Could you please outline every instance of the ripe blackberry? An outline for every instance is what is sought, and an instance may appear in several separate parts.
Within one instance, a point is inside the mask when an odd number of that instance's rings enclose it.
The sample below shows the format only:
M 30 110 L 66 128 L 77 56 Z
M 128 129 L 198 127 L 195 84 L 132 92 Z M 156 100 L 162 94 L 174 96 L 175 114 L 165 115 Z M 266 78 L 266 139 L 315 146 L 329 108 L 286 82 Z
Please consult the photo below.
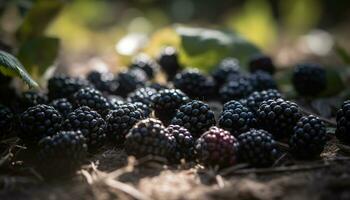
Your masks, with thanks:
M 166 128 L 166 129 L 169 133 L 171 135 L 175 137 L 177 143 L 174 158 L 173 158 L 175 162 L 178 162 L 182 160 L 180 159 L 184 159 L 187 161 L 191 161 L 193 160 L 195 155 L 194 148 L 195 140 L 191 134 L 186 128 L 176 125 L 171 125 Z
M 111 110 L 117 109 L 120 105 L 123 105 L 127 103 L 125 102 L 124 102 L 123 98 L 116 96 L 112 95 L 114 96 L 109 96 L 108 99 L 110 107 L 110 111 Z
M 224 59 L 223 59 L 212 73 L 212 75 L 218 86 L 220 87 L 226 82 L 228 77 L 231 75 L 240 73 L 240 68 L 238 60 L 234 58 L 226 58 Z
M 87 106 L 96 111 L 102 115 L 106 115 L 110 107 L 108 100 L 101 94 L 101 92 L 95 89 L 88 87 L 78 90 L 73 96 L 72 101 L 75 107 Z
M 170 81 L 174 78 L 177 72 L 181 70 L 181 66 L 179 63 L 178 58 L 178 54 L 175 48 L 173 47 L 167 46 L 169 47 L 165 47 L 161 52 L 158 58 L 158 62 L 160 65 L 162 69 L 166 74 L 167 76 L 167 80 Z
M 313 96 L 317 95 L 326 89 L 327 83 L 326 73 L 325 69 L 320 66 L 316 64 L 300 64 L 302 65 L 297 65 L 294 69 L 292 80 L 294 88 L 300 95 L 307 96 Z
M 203 164 L 207 166 L 218 166 L 221 168 L 232 166 L 236 164 L 237 158 L 236 142 L 236 138 L 229 133 L 229 132 L 214 126 L 207 131 L 197 140 L 195 144 L 195 148 L 198 160 Z
M 349 144 L 350 142 L 350 100 L 346 100 L 348 101 L 343 102 L 342 107 L 338 110 L 336 118 L 337 125 L 335 134 L 336 134 L 337 139 L 341 141 L 342 143 Z
M 144 76 L 146 76 L 144 72 L 141 70 L 133 69 L 135 70 L 131 70 L 119 73 L 116 78 L 116 80 L 118 83 L 119 84 L 115 92 L 116 95 L 119 95 L 123 97 L 127 97 L 127 95 L 135 90 L 139 87 L 141 87 L 143 86 L 146 79 Z
M 155 116 L 163 122 L 163 123 L 168 124 L 175 114 L 177 109 L 182 105 L 188 102 L 189 98 L 181 91 L 176 89 L 163 89 L 165 90 L 161 90 L 156 94 L 154 95 L 152 99 L 154 107 L 155 112 Z
M 165 89 L 169 89 L 169 87 L 167 85 L 158 83 L 151 82 L 151 83 L 146 84 L 146 87 L 152 88 L 156 90 L 157 91 L 159 91 Z
M 226 102 L 223 106 L 223 112 L 227 111 L 228 110 L 235 110 L 237 108 L 242 108 L 240 107 L 245 106 L 244 104 L 239 101 L 233 100 Z
M 69 113 L 73 111 L 73 105 L 65 98 L 59 98 L 61 99 L 56 99 L 51 102 L 50 105 L 51 106 L 55 108 L 63 117 L 67 116 Z
M 270 166 L 274 163 L 278 156 L 278 152 L 276 147 L 276 143 L 271 134 L 264 130 L 259 130 L 253 129 L 249 131 L 242 134 L 237 137 L 237 142 L 238 140 L 237 146 L 239 158 L 240 160 L 248 163 L 255 167 L 266 167 Z
M 238 103 L 234 103 L 236 104 L 230 104 L 232 105 L 230 109 L 227 109 L 228 105 L 226 103 L 226 109 L 220 114 L 219 121 L 219 127 L 224 129 L 228 131 L 232 134 L 236 136 L 242 133 L 247 131 L 251 128 L 255 127 L 256 125 L 256 120 L 257 122 L 255 115 L 246 107 Z
M 194 137 L 198 137 L 206 131 L 212 126 L 216 124 L 213 111 L 211 111 L 209 105 L 197 100 L 193 100 L 186 104 L 182 105 L 176 113 L 174 117 L 171 122 L 171 124 L 181 126 L 187 129 L 192 133 Z
M 258 110 L 260 105 L 262 102 L 267 100 L 274 99 L 282 98 L 282 96 L 277 90 L 273 89 L 268 89 L 270 90 L 264 90 L 259 92 L 257 91 L 250 94 L 247 98 L 243 99 L 240 100 L 241 103 L 249 108 L 253 113 L 257 113 Z
M 144 118 L 143 111 L 138 108 L 133 104 L 128 103 L 128 104 L 121 105 L 117 108 L 113 110 L 110 111 L 106 117 L 107 129 L 107 133 L 109 138 L 110 138 L 116 143 L 120 144 L 124 143 L 125 139 L 125 136 L 128 132 L 136 123 Z
M 47 105 L 40 104 L 29 108 L 21 114 L 20 119 L 20 126 L 21 130 L 19 133 L 19 137 L 28 145 L 33 146 L 37 144 L 37 142 L 45 136 L 51 136 L 61 129 L 62 117 L 60 113 L 52 107 Z
M 149 117 L 152 111 L 152 109 L 147 105 L 140 102 L 134 102 L 136 103 L 132 103 L 135 107 L 142 111 L 142 113 L 144 117 L 145 118 Z
M 146 74 L 149 79 L 153 79 L 159 68 L 156 62 L 151 59 L 148 55 L 144 54 L 139 54 L 133 59 L 131 64 L 129 68 L 134 69 L 132 68 L 137 68 L 143 70 Z
M 276 99 L 274 100 L 268 100 L 261 103 L 257 113 L 258 126 L 263 129 L 268 131 L 274 135 L 278 139 L 284 138 L 288 138 L 291 134 L 293 130 L 293 128 L 301 117 L 300 111 L 298 107 L 295 103 L 281 99 Z
M 66 178 L 73 175 L 81 166 L 85 160 L 87 156 L 87 148 L 86 141 L 83 135 L 78 131 L 60 131 L 56 135 L 43 138 L 39 143 L 39 150 L 37 154 L 38 160 L 38 166 L 39 170 L 45 177 L 50 178 Z
M 149 155 L 161 157 L 165 158 L 169 158 L 175 150 L 176 146 L 176 142 L 174 137 L 168 133 L 166 129 L 160 121 L 152 118 L 148 118 L 141 121 L 136 124 L 135 125 L 126 136 L 125 149 L 128 155 L 132 155 L 138 158 L 141 158 Z
M 249 68 L 251 72 L 254 72 L 260 70 L 265 71 L 271 74 L 274 74 L 275 70 L 275 67 L 270 57 L 269 57 L 265 55 L 258 54 L 253 56 L 252 56 L 249 62 Z
M 110 93 L 116 89 L 118 85 L 114 82 L 113 81 L 113 74 L 109 73 L 103 73 L 96 71 L 91 71 L 87 76 L 87 80 L 97 89 L 102 92 L 106 93 Z
M 297 158 L 305 159 L 312 158 L 319 156 L 323 150 L 326 143 L 329 138 L 326 131 L 326 127 L 324 123 L 319 118 L 312 115 L 302 117 L 300 120 L 299 120 L 294 128 L 293 133 L 289 141 L 290 149 L 291 153 Z
M 191 98 L 209 99 L 208 98 L 208 97 L 212 97 L 214 93 L 215 87 L 215 83 L 212 78 L 207 77 L 196 69 L 191 69 L 189 70 L 185 70 L 180 73 L 178 73 L 175 77 L 173 81 L 174 87 L 181 90 Z
M 10 135 L 13 130 L 13 129 L 15 125 L 14 121 L 15 117 L 13 113 L 9 108 L 4 106 L 0 104 L 0 140 L 5 138 Z
M 221 101 L 224 103 L 229 101 L 232 100 L 237 100 L 241 98 L 244 98 L 251 94 L 253 92 L 253 88 L 250 82 L 244 78 L 240 78 L 237 80 L 230 81 L 223 85 L 219 92 Z
M 136 90 L 128 95 L 127 101 L 132 103 L 139 102 L 140 102 L 150 107 L 154 106 L 153 105 L 152 98 L 152 96 L 156 94 L 158 92 L 154 89 L 149 87 L 144 87 Z
M 277 84 L 273 77 L 268 73 L 263 71 L 257 71 L 250 75 L 250 81 L 255 91 L 261 91 L 269 89 L 277 89 Z
M 66 118 L 63 124 L 63 129 L 69 131 L 80 131 L 85 136 L 88 147 L 91 152 L 98 150 L 98 148 L 105 144 L 106 138 L 106 127 L 107 127 L 106 123 L 98 113 L 87 106 L 82 107 L 78 108 L 69 114 Z
M 22 93 L 19 100 L 20 104 L 20 109 L 24 111 L 25 110 L 30 107 L 41 104 L 45 104 L 48 103 L 48 99 L 46 95 L 45 94 L 33 91 L 27 91 Z
M 48 80 L 48 88 L 49 92 L 48 95 L 50 99 L 51 100 L 61 98 L 65 98 L 69 99 L 72 95 L 80 89 L 86 87 L 91 87 L 91 84 L 86 80 L 81 78 L 75 77 L 71 77 L 64 75 L 56 75 Z

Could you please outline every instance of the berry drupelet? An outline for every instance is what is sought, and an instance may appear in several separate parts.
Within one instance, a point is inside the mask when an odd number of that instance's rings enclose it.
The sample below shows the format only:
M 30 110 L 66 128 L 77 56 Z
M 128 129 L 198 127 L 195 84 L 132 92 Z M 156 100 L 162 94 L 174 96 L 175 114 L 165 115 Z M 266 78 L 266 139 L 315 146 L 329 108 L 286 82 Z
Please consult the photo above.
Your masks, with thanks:
M 55 134 L 60 130 L 62 121 L 62 116 L 57 110 L 52 107 L 47 105 L 40 104 L 33 107 L 28 108 L 26 111 L 21 114 L 20 119 L 20 126 L 21 130 L 18 135 L 27 145 L 31 146 L 35 146 L 39 140 L 46 136 L 51 136 Z
M 142 110 L 138 109 L 134 104 L 129 103 L 127 104 L 121 105 L 115 109 L 110 111 L 106 117 L 107 129 L 107 133 L 109 138 L 115 143 L 120 144 L 124 143 L 125 139 L 125 136 L 128 132 L 136 123 L 144 118 L 144 116 Z
M 292 79 L 293 85 L 295 89 L 300 95 L 305 96 L 314 96 L 319 94 L 326 89 L 327 83 L 326 73 L 325 69 L 320 66 L 316 64 L 300 64 L 295 67 L 294 70 Z
M 170 46 L 166 47 L 161 51 L 161 52 L 158 58 L 158 62 L 161 67 L 161 69 L 165 72 L 167 76 L 167 80 L 170 81 L 174 78 L 177 72 L 181 70 L 181 66 L 179 63 L 178 58 L 178 54 L 175 48 Z
M 78 131 L 59 131 L 56 135 L 43 138 L 39 143 L 39 150 L 37 154 L 38 160 L 38 168 L 40 173 L 44 175 L 45 178 L 52 179 L 68 178 L 73 175 L 81 166 L 85 160 L 87 156 L 87 146 L 86 141 L 83 135 Z
M 59 98 L 61 99 L 56 99 L 51 102 L 50 105 L 51 106 L 55 108 L 63 117 L 66 117 L 69 113 L 73 111 L 73 105 L 65 98 Z
M 258 127 L 259 127 L 272 133 L 275 138 L 280 139 L 289 138 L 293 131 L 293 128 L 301 117 L 301 113 L 298 106 L 295 103 L 281 99 L 276 99 L 274 100 L 269 100 L 262 102 L 257 112 Z
M 212 76 L 216 82 L 217 86 L 220 87 L 225 83 L 230 75 L 233 75 L 240 74 L 240 68 L 238 60 L 234 58 L 229 58 L 231 57 L 227 58 L 226 58 L 221 61 L 220 62 L 217 67 L 213 70 L 212 75 Z
M 182 158 L 183 160 L 184 158 L 186 162 L 194 160 L 195 155 L 194 148 L 195 140 L 191 134 L 186 128 L 176 125 L 169 125 L 166 129 L 169 133 L 171 135 L 175 137 L 177 145 L 176 146 L 176 150 L 174 155 L 173 156 L 174 162 L 180 162 Z
M 323 121 L 322 121 L 317 117 L 311 115 L 305 116 L 300 119 L 294 128 L 293 133 L 289 141 L 290 151 L 294 157 L 302 159 L 309 159 L 313 158 L 318 157 L 323 150 L 326 143 L 329 137 L 326 131 L 326 127 Z
M 275 67 L 270 57 L 265 55 L 260 54 L 256 54 L 251 57 L 249 63 L 249 68 L 250 72 L 254 72 L 260 70 L 265 71 L 271 74 L 274 74 L 275 70 Z
M 195 149 L 197 157 L 200 163 L 204 164 L 206 166 L 218 166 L 221 168 L 223 168 L 235 165 L 237 161 L 236 138 L 229 133 L 229 132 L 216 127 L 212 127 L 207 131 L 196 141 L 195 145 Z
M 193 100 L 188 103 L 183 105 L 179 108 L 171 122 L 171 124 L 181 126 L 189 130 L 192 135 L 197 138 L 206 131 L 212 126 L 216 124 L 213 111 L 211 111 L 209 105 L 197 100 Z
M 141 158 L 147 156 L 154 156 L 161 157 L 167 159 L 172 156 L 176 148 L 176 142 L 174 136 L 170 135 L 164 126 L 159 120 L 149 118 L 141 121 L 136 124 L 135 125 L 126 136 L 125 149 L 128 155 L 132 155 L 137 158 Z
M 86 139 L 86 142 L 88 146 L 89 152 L 93 152 L 97 150 L 103 145 L 105 144 L 106 140 L 106 127 L 107 127 L 106 123 L 100 115 L 95 111 L 86 106 L 78 108 L 69 114 L 66 118 L 63 124 L 63 129 L 67 131 L 80 131 Z
M 79 90 L 75 93 L 72 99 L 72 101 L 75 107 L 87 106 L 101 114 L 103 116 L 107 114 L 110 107 L 109 102 L 101 93 L 101 92 L 93 88 L 87 87 Z
M 278 157 L 278 152 L 276 147 L 276 143 L 271 134 L 264 130 L 259 130 L 253 129 L 249 131 L 242 134 L 237 137 L 237 145 L 239 160 L 246 162 L 250 164 L 255 167 L 267 167 L 272 165 Z
M 340 109 L 338 110 L 336 118 L 337 125 L 335 134 L 336 134 L 337 139 L 346 144 L 350 144 L 350 100 L 344 101 Z
M 72 77 L 65 75 L 58 75 L 51 77 L 48 81 L 48 87 L 49 93 L 48 93 L 50 100 L 53 100 L 59 98 L 65 98 L 70 99 L 72 95 L 80 89 L 86 87 L 91 87 L 91 85 L 87 80 L 80 78 L 76 77 Z
M 226 102 L 225 112 L 224 110 L 220 115 L 219 120 L 219 127 L 224 129 L 228 131 L 232 134 L 236 136 L 242 133 L 247 131 L 251 128 L 255 128 L 257 121 L 255 115 L 246 107 L 238 103 L 238 102 L 234 103 L 230 101 L 231 103 L 230 109 L 227 108 L 229 107 Z
M 188 96 L 186 95 L 181 91 L 177 89 L 163 89 L 165 90 L 161 90 L 156 94 L 152 97 L 153 104 L 154 106 L 155 116 L 163 122 L 164 124 L 168 124 L 175 114 L 177 109 L 182 105 L 188 102 L 189 100 Z

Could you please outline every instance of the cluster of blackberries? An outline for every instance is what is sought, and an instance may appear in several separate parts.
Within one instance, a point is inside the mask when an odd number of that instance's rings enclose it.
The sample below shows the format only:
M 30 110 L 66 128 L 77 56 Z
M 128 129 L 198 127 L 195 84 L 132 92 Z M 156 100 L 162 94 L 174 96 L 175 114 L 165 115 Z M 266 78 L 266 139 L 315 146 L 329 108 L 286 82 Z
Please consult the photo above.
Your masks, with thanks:
M 172 47 L 165 47 L 156 61 L 143 54 L 138 55 L 132 61 L 128 70 L 115 74 L 92 71 L 84 78 L 71 77 L 67 75 L 56 75 L 48 80 L 47 93 L 28 91 L 19 95 L 16 107 L 11 107 L 5 100 L 0 100 L 0 139 L 16 134 L 27 147 L 37 151 L 39 162 L 38 167 L 45 176 L 62 176 L 71 175 L 85 162 L 88 155 L 98 152 L 107 143 L 120 147 L 124 147 L 127 153 L 138 158 L 149 156 L 158 157 L 177 164 L 184 160 L 188 162 L 198 162 L 206 166 L 228 167 L 240 162 L 245 162 L 255 167 L 265 167 L 272 166 L 280 154 L 276 140 L 288 141 L 291 153 L 295 158 L 306 159 L 317 157 L 322 151 L 329 137 L 325 125 L 319 118 L 312 116 L 303 116 L 297 104 L 284 99 L 277 89 L 277 84 L 273 77 L 275 70 L 274 65 L 269 57 L 262 55 L 254 55 L 249 63 L 250 74 L 243 72 L 237 59 L 227 57 L 221 61 L 211 74 L 207 75 L 196 69 L 182 70 L 176 50 Z M 296 67 L 293 77 L 293 81 L 296 91 L 303 96 L 312 96 L 321 92 L 326 87 L 325 72 L 321 67 L 313 65 L 301 65 Z M 350 144 L 350 102 L 346 101 L 337 115 L 337 138 Z M 223 108 L 217 119 L 207 101 L 219 101 L 223 102 Z M 161 70 L 166 74 L 168 82 L 162 84 L 153 82 Z M 0 83 L 8 81 L 0 76 Z M 19 122 L 19 129 L 14 125 Z

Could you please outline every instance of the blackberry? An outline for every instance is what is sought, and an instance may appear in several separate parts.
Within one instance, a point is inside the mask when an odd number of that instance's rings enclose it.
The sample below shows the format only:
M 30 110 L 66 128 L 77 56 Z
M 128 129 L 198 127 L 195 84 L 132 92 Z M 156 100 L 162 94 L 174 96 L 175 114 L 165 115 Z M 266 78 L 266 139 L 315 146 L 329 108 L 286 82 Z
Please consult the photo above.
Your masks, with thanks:
M 46 95 L 38 92 L 32 91 L 27 91 L 22 93 L 19 100 L 20 104 L 20 109 L 24 111 L 25 110 L 30 107 L 41 104 L 45 104 L 48 103 L 48 99 Z
M 155 89 L 147 87 L 143 87 L 136 90 L 128 95 L 127 101 L 132 103 L 139 102 L 140 102 L 150 107 L 152 107 L 153 103 L 152 100 L 152 96 L 156 94 L 157 92 Z
M 256 114 L 259 107 L 262 102 L 267 100 L 274 99 L 282 98 L 282 96 L 277 90 L 273 89 L 268 89 L 270 90 L 264 90 L 259 92 L 257 91 L 250 94 L 247 98 L 243 99 L 240 100 L 241 103 L 249 108 L 252 112 Z
M 119 84 L 118 87 L 115 92 L 116 95 L 119 95 L 123 97 L 127 97 L 127 95 L 135 90 L 139 87 L 143 86 L 145 81 L 145 73 L 141 70 L 133 69 L 135 70 L 131 70 L 119 73 L 116 78 L 116 80 L 118 83 Z
M 244 104 L 239 101 L 233 100 L 226 102 L 223 106 L 223 112 L 230 110 L 235 110 L 237 108 L 242 108 L 240 107 L 245 106 Z
M 146 74 L 149 79 L 153 79 L 159 68 L 156 62 L 153 61 L 150 57 L 145 54 L 139 54 L 133 59 L 131 64 L 129 68 L 134 69 L 132 68 L 137 68 L 143 70 Z
M 165 89 L 169 89 L 169 88 L 168 86 L 163 84 L 157 83 L 151 82 L 153 83 L 150 83 L 146 84 L 147 87 L 155 89 L 157 91 L 159 91 Z
M 292 80 L 294 88 L 300 95 L 305 96 L 313 96 L 317 95 L 326 89 L 327 83 L 326 73 L 325 69 L 320 66 L 316 64 L 300 64 L 302 65 L 298 65 L 294 68 Z
M 136 124 L 135 125 L 126 136 L 125 149 L 128 155 L 132 155 L 138 158 L 141 158 L 149 155 L 156 156 L 164 158 L 169 158 L 175 150 L 176 146 L 176 142 L 174 136 L 170 135 L 167 131 L 163 124 L 158 120 L 149 118 L 141 121 Z
M 302 117 L 300 120 L 299 120 L 294 128 L 293 133 L 289 141 L 290 148 L 290 152 L 297 158 L 305 159 L 312 158 L 319 156 L 323 150 L 326 143 L 329 138 L 326 131 L 326 127 L 323 121 L 322 122 L 319 118 L 312 115 Z
M 2 105 L 0 105 L 0 140 L 5 138 L 11 134 L 14 128 L 15 124 L 15 117 L 13 113 L 9 108 Z
M 237 80 L 230 81 L 223 85 L 219 92 L 221 101 L 224 103 L 229 101 L 232 100 L 238 100 L 238 99 L 247 97 L 249 95 L 253 92 L 253 88 L 250 82 L 244 78 L 241 78 Z
M 268 72 L 268 73 L 273 74 L 275 73 L 275 67 L 270 57 L 266 56 L 267 55 L 256 54 L 250 58 L 249 64 L 249 68 L 251 72 L 254 72 L 260 70 Z
M 102 92 L 106 93 L 110 93 L 114 91 L 117 87 L 118 85 L 114 82 L 113 81 L 113 74 L 109 73 L 103 73 L 96 71 L 91 71 L 87 76 L 87 80 L 97 89 Z
M 117 108 L 113 110 L 110 111 L 106 117 L 107 129 L 107 133 L 109 137 L 110 138 L 116 143 L 120 144 L 124 143 L 125 139 L 125 136 L 128 132 L 136 123 L 144 118 L 143 112 L 139 109 L 133 104 L 128 103 L 128 104 L 121 105 Z
M 273 77 L 268 73 L 263 71 L 257 71 L 250 75 L 250 81 L 252 86 L 255 91 L 260 91 L 270 89 L 277 89 L 277 84 Z
M 132 103 L 135 107 L 142 111 L 142 113 L 145 118 L 149 117 L 152 112 L 152 109 L 147 105 L 140 102 L 134 102 L 136 103 Z
M 293 128 L 301 117 L 301 113 L 297 105 L 297 104 L 281 99 L 276 99 L 274 100 L 268 100 L 261 103 L 257 113 L 258 126 L 267 131 L 271 133 L 278 139 L 288 138 L 292 134 Z
M 170 134 L 175 137 L 177 145 L 176 146 L 175 154 L 173 159 L 177 162 L 181 161 L 181 159 L 185 159 L 187 161 L 192 161 L 195 156 L 194 152 L 195 154 L 194 148 L 195 140 L 191 134 L 186 128 L 176 125 L 171 125 L 166 128 L 166 129 L 169 133 Z
M 158 62 L 162 69 L 166 74 L 167 76 L 167 80 L 169 81 L 173 80 L 173 79 L 178 71 L 180 71 L 182 67 L 181 66 L 179 63 L 178 58 L 178 54 L 175 48 L 170 46 L 166 47 L 161 51 L 161 52 L 158 58 Z
M 181 91 L 176 89 L 163 89 L 165 90 L 161 90 L 155 95 L 154 95 L 152 99 L 154 107 L 155 112 L 155 116 L 163 122 L 163 123 L 168 124 L 175 114 L 177 109 L 182 105 L 188 102 L 189 98 Z
M 111 110 L 117 109 L 120 105 L 123 105 L 127 103 L 125 102 L 124 102 L 123 98 L 116 96 L 109 96 L 108 99 L 110 107 L 110 111 Z
M 238 60 L 234 58 L 226 58 L 224 59 L 223 59 L 212 73 L 212 75 L 214 79 L 220 88 L 224 83 L 225 83 L 230 75 L 240 74 L 240 68 Z
M 60 131 L 56 135 L 43 138 L 39 143 L 39 150 L 37 154 L 38 160 L 38 167 L 40 171 L 45 177 L 50 178 L 66 178 L 72 176 L 81 166 L 85 160 L 87 156 L 87 148 L 86 141 L 83 135 L 78 131 Z
M 61 99 L 56 99 L 51 102 L 50 105 L 51 106 L 55 108 L 63 117 L 67 116 L 69 113 L 73 111 L 73 105 L 65 98 L 59 98 Z
M 219 127 L 224 129 L 228 131 L 232 134 L 236 136 L 242 133 L 247 131 L 251 128 L 255 127 L 256 125 L 256 121 L 257 121 L 255 116 L 246 106 L 236 104 L 232 104 L 232 108 L 228 109 L 227 108 L 228 107 L 225 103 L 226 106 L 226 110 L 221 113 L 219 119 Z
M 229 133 L 229 132 L 216 127 L 212 127 L 202 135 L 195 143 L 195 148 L 198 160 L 203 164 L 207 166 L 218 166 L 221 168 L 223 168 L 235 165 L 237 161 L 236 138 Z
M 346 100 L 348 101 L 343 102 L 342 106 L 338 111 L 336 117 L 336 119 L 337 125 L 335 134 L 338 140 L 339 140 L 343 143 L 348 144 L 350 143 L 350 100 Z
M 209 99 L 207 98 L 213 96 L 215 88 L 215 83 L 212 79 L 208 78 L 203 74 L 196 69 L 191 69 L 189 70 L 185 70 L 180 73 L 177 74 L 174 79 L 173 82 L 175 88 L 179 89 L 192 98 Z
M 193 100 L 186 104 L 182 105 L 176 113 L 174 117 L 171 122 L 171 124 L 181 126 L 189 130 L 193 135 L 193 136 L 198 137 L 206 131 L 212 126 L 216 124 L 213 111 L 211 111 L 209 105 L 197 100 Z
M 83 134 L 87 141 L 86 142 L 88 146 L 89 151 L 92 152 L 98 150 L 101 146 L 105 144 L 106 138 L 106 127 L 107 127 L 106 123 L 100 115 L 95 111 L 86 106 L 78 108 L 69 114 L 66 118 L 63 124 L 63 129 L 67 131 L 79 131 Z
M 36 145 L 39 140 L 46 136 L 51 136 L 61 129 L 62 117 L 60 113 L 51 106 L 40 104 L 29 108 L 21 114 L 20 119 L 20 125 L 21 131 L 19 132 L 19 136 L 27 145 L 32 146 Z
M 264 130 L 259 130 L 253 129 L 240 135 L 239 135 L 237 139 L 238 143 L 237 148 L 238 150 L 239 160 L 246 162 L 250 164 L 255 167 L 267 167 L 272 165 L 278 157 L 278 153 L 276 143 L 271 134 Z
M 65 98 L 69 99 L 72 95 L 80 89 L 86 87 L 91 87 L 91 84 L 86 80 L 81 78 L 75 77 L 71 77 L 64 75 L 56 75 L 48 80 L 48 88 L 49 92 L 48 95 L 51 101 L 52 100 L 60 98 Z
M 109 102 L 101 93 L 101 92 L 95 89 L 87 87 L 88 88 L 83 88 L 77 91 L 74 95 L 72 99 L 72 101 L 75 107 L 87 106 L 96 111 L 102 115 L 106 115 L 110 107 Z

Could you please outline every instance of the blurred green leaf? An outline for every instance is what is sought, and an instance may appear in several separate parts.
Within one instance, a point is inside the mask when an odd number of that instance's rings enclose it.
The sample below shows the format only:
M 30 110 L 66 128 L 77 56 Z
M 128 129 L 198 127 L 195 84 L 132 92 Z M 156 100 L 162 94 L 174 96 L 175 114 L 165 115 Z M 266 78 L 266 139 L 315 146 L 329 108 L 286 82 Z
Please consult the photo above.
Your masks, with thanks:
M 24 41 L 30 38 L 40 36 L 42 35 L 50 23 L 57 15 L 60 12 L 64 5 L 64 2 L 61 0 L 37 0 L 35 4 L 33 6 L 28 12 L 23 21 L 17 32 L 17 36 L 20 41 Z
M 29 72 L 33 75 L 41 75 L 45 72 L 48 67 L 52 65 L 56 58 L 58 54 L 59 48 L 59 39 L 50 37 L 38 37 L 27 41 L 23 43 L 19 50 L 18 54 L 18 58 L 26 67 Z
M 21 78 L 29 87 L 38 87 L 38 85 L 30 76 L 23 66 L 18 60 L 17 58 L 16 58 L 12 55 L 6 52 L 0 50 L 0 72 L 6 75 L 11 76 L 17 76 Z
M 320 94 L 320 96 L 324 97 L 329 96 L 333 96 L 338 94 L 343 91 L 346 87 L 344 82 L 341 76 L 342 72 L 343 69 L 326 68 L 327 80 L 327 87 L 325 91 Z
M 342 59 L 345 64 L 350 64 L 350 55 L 345 48 L 344 48 L 338 44 L 337 43 L 334 47 L 336 54 Z
M 222 31 L 210 29 L 199 28 L 195 28 L 179 26 L 175 28 L 181 39 L 181 45 L 183 50 L 186 55 L 185 63 L 190 64 L 194 64 L 195 66 L 207 71 L 211 70 L 212 67 L 216 65 L 219 61 L 225 57 L 234 57 L 238 59 L 244 63 L 251 55 L 259 52 L 259 49 L 254 45 L 238 35 L 232 32 L 228 31 Z

